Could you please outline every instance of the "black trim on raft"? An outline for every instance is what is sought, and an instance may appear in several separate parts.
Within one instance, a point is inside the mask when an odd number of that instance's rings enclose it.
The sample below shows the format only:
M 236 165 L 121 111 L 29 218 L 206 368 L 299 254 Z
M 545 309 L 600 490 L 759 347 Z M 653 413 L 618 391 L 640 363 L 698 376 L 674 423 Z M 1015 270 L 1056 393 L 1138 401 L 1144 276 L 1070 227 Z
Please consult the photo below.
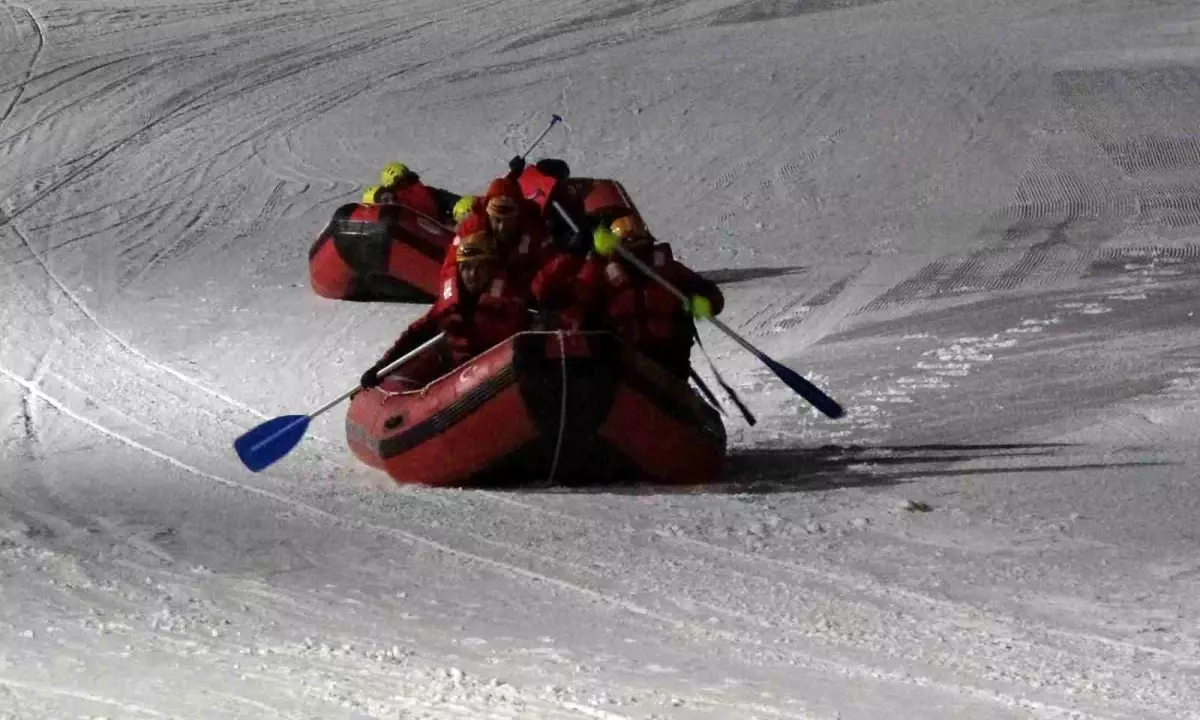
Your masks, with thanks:
M 572 487 L 581 486 L 623 486 L 662 480 L 642 469 L 618 447 L 599 437 L 588 437 L 574 444 L 571 453 L 563 453 L 552 483 L 550 476 L 553 455 L 546 452 L 546 444 L 539 439 L 529 442 L 490 463 L 484 468 L 456 482 L 446 483 L 444 487 L 503 488 L 524 488 L 541 485 Z M 364 445 L 373 446 L 373 441 L 364 430 L 348 423 L 346 431 Z
M 355 203 L 349 203 L 343 205 L 336 209 L 330 221 L 311 246 L 308 255 L 310 263 L 325 245 L 332 239 L 331 230 L 335 224 L 345 220 L 359 205 Z
M 386 274 L 389 269 L 389 257 L 392 244 L 403 244 L 440 265 L 445 258 L 447 250 L 402 226 L 407 213 L 416 223 L 421 217 L 401 205 L 380 206 L 377 220 L 351 220 L 339 212 L 330 223 L 327 232 L 332 236 L 339 255 L 352 270 L 363 274 L 376 273 Z
M 309 252 L 310 263 L 327 243 L 332 240 L 336 253 L 350 271 L 348 286 L 341 300 L 360 302 L 376 302 L 380 301 L 432 303 L 435 299 L 433 295 L 405 281 L 390 274 L 390 255 L 394 243 L 403 243 L 440 265 L 446 251 L 402 227 L 401 223 L 405 213 L 410 213 L 416 223 L 420 218 L 402 206 L 380 206 L 379 219 L 372 221 L 349 220 L 349 215 L 361 205 L 350 203 L 339 208 L 323 233 L 314 243 Z
M 356 287 L 365 297 L 375 301 L 388 301 L 412 303 L 431 303 L 436 299 L 433 295 L 388 274 L 371 273 L 356 279 Z
M 388 256 L 390 240 L 384 226 L 377 222 L 340 219 L 331 223 L 330 230 L 337 252 L 345 264 L 353 271 L 360 274 L 386 272 L 388 268 Z
M 444 432 L 477 410 L 485 403 L 498 395 L 516 382 L 516 374 L 512 365 L 508 365 L 499 372 L 462 395 L 452 404 L 413 426 L 402 432 L 367 444 L 375 449 L 378 455 L 385 460 L 408 451 L 437 435 Z

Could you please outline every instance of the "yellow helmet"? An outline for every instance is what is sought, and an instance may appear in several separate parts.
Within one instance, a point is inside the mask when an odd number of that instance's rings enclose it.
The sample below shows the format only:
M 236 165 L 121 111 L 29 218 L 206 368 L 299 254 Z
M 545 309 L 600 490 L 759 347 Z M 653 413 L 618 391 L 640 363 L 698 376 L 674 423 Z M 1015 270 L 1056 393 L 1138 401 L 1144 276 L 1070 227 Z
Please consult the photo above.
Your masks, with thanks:
M 475 201 L 475 197 L 467 195 L 460 198 L 453 207 L 453 216 L 456 223 L 460 223 L 472 210 Z
M 376 195 L 382 188 L 378 185 L 371 185 L 364 190 L 361 201 L 362 204 L 376 204 Z
M 400 180 L 412 173 L 406 164 L 398 162 L 392 162 L 385 166 L 380 174 L 380 184 L 386 187 L 394 186 Z

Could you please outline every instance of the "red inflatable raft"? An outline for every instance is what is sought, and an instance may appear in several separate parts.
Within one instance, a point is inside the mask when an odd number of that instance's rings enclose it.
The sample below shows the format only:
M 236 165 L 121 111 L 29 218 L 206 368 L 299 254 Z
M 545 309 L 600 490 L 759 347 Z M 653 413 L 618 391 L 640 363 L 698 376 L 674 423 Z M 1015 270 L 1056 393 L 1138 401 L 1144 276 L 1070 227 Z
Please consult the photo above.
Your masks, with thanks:
M 689 386 L 625 347 L 608 333 L 522 332 L 418 390 L 405 390 L 392 375 L 378 387 L 354 395 L 345 420 L 349 446 L 360 460 L 389 474 L 397 483 L 435 485 L 504 485 L 552 482 L 565 485 L 639 481 L 663 484 L 699 484 L 713 481 L 723 466 L 727 437 L 718 412 L 698 397 Z
M 349 203 L 339 208 L 325 229 L 311 247 L 309 254 L 310 279 L 313 290 L 323 298 L 356 301 L 433 302 L 437 291 L 440 267 L 455 233 L 436 221 L 401 205 L 372 205 Z

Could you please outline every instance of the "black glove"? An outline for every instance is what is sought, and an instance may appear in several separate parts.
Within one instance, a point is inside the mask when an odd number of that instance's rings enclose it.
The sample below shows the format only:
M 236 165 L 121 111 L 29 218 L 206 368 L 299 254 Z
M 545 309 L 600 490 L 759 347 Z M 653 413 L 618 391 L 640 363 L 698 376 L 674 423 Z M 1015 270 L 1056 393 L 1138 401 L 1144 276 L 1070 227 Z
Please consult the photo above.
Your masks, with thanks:
M 566 180 L 570 175 L 570 170 L 569 166 L 565 161 L 555 158 L 546 158 L 536 162 L 535 167 L 544 174 L 545 174 L 560 180 Z
M 565 247 L 565 251 L 570 254 L 579 257 L 585 257 L 592 248 L 592 238 L 590 233 L 582 229 L 573 234 L 567 241 Z
M 525 168 L 526 162 L 522 156 L 519 155 L 512 158 L 509 163 L 510 174 L 513 178 L 521 175 Z
M 364 388 L 372 388 L 378 386 L 380 383 L 380 379 L 378 376 L 378 372 L 381 368 L 378 366 L 372 366 L 361 376 L 360 385 Z

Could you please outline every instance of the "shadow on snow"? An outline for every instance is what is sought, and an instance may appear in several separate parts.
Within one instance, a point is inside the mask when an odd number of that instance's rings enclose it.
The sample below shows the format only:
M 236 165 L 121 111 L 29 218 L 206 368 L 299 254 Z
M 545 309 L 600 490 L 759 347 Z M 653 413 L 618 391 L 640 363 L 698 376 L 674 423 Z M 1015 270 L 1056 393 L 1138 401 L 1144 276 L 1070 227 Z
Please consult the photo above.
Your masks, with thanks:
M 1064 472 L 1170 464 L 1156 461 L 1119 462 L 1086 464 L 1038 463 L 1035 459 L 1053 457 L 1058 449 L 1074 446 L 1066 443 L 1022 443 L 1018 444 L 939 444 L 864 446 L 827 445 L 813 448 L 744 448 L 731 450 L 722 481 L 701 485 L 658 485 L 646 483 L 621 483 L 598 485 L 572 485 L 566 482 L 535 486 L 525 485 L 489 489 L 522 493 L 554 493 L 655 495 L 660 494 L 762 494 L 817 491 L 844 488 L 901 485 L 927 478 L 953 476 L 964 477 L 1013 473 Z M 945 465 L 970 461 L 989 461 L 989 466 L 981 468 L 949 468 Z
M 803 266 L 786 266 L 784 267 L 765 267 L 735 268 L 701 271 L 699 274 L 706 279 L 721 285 L 796 274 L 804 272 L 807 268 Z

